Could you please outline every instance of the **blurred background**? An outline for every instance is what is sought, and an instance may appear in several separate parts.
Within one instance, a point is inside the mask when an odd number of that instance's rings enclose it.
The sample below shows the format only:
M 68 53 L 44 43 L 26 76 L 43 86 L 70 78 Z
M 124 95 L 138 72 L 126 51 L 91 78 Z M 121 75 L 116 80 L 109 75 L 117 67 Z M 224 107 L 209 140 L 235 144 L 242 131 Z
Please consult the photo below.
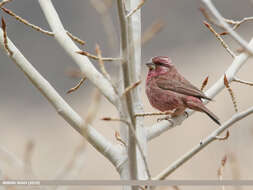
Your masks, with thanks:
M 71 128 L 56 112 L 53 108 L 1 49 L 0 54 L 0 119 L 1 123 L 0 128 L 0 168 L 2 175 L 11 179 L 54 179 L 58 177 L 66 179 L 120 179 L 113 166 L 90 145 L 85 143 L 78 133 Z M 160 32 L 142 46 L 142 59 L 143 63 L 156 55 L 167 55 L 171 57 L 178 70 L 195 85 L 200 87 L 202 82 L 207 75 L 209 76 L 208 88 L 222 75 L 232 62 L 232 58 L 203 24 L 204 17 L 198 9 L 202 4 L 197 0 L 180 1 L 148 0 L 142 9 L 142 29 L 144 33 L 153 24 L 158 22 L 163 24 Z M 80 79 L 70 78 L 67 74 L 69 70 L 77 69 L 76 65 L 53 38 L 32 30 L 1 11 L 0 15 L 5 17 L 9 37 L 31 63 L 54 87 L 71 106 L 85 119 L 94 90 L 94 86 L 88 81 L 77 91 L 67 95 L 66 91 L 76 85 Z M 252 149 L 253 139 L 252 117 L 250 116 L 234 125 L 230 130 L 230 136 L 228 140 L 214 142 L 172 174 L 168 179 L 218 179 L 217 172 L 223 157 L 227 154 L 228 158 L 223 175 L 223 179 L 253 179 L 253 153 Z M 55 7 L 66 29 L 87 42 L 82 48 L 87 51 L 93 53 L 96 43 L 100 44 L 103 55 L 109 57 L 117 57 L 119 53 L 119 36 L 120 32 L 117 14 L 116 0 L 97 0 L 108 6 L 106 14 L 112 27 L 106 28 L 104 26 L 106 20 L 97 10 L 91 0 L 81 1 L 53 0 Z M 148 144 L 148 161 L 152 172 L 154 176 L 198 143 L 218 127 L 205 115 L 197 112 L 180 126 L 168 131 Z M 5 6 L 27 20 L 45 29 L 50 30 L 37 1 L 31 0 L 14 0 Z M 239 1 L 235 0 L 217 0 L 213 1 L 224 17 L 238 20 L 248 16 L 252 16 L 253 4 L 250 0 Z M 118 143 L 113 135 L 118 128 L 118 123 L 106 123 L 100 120 L 104 116 L 117 117 L 117 113 L 114 107 L 102 97 L 101 107 L 92 125 L 114 143 Z M 207 106 L 224 122 L 234 114 L 234 109 L 228 91 L 224 90 Z M 252 105 L 252 98 L 253 88 L 233 82 L 232 86 L 240 112 Z M 253 67 L 252 59 L 248 61 L 238 74 L 239 78 L 253 82 L 252 73 Z M 253 23 L 249 22 L 242 25 L 237 31 L 247 40 L 251 40 Z M 143 80 L 141 84 L 143 93 L 143 102 L 146 112 L 155 111 L 149 104 L 145 94 L 144 83 L 147 70 L 143 65 Z M 109 63 L 105 66 L 115 80 L 116 74 L 117 62 Z M 224 38 L 235 51 L 239 46 L 227 35 Z M 157 117 L 145 118 L 145 125 L 150 126 L 156 122 Z M 23 159 L 28 163 L 29 167 L 22 167 Z M 70 172 L 62 172 L 72 163 Z M 197 189 L 194 187 L 182 187 L 182 189 Z M 14 156 L 18 160 L 11 160 Z M 204 189 L 213 189 L 211 186 Z M 99 66 L 94 60 L 94 65 Z M 30 173 L 27 177 L 24 173 Z

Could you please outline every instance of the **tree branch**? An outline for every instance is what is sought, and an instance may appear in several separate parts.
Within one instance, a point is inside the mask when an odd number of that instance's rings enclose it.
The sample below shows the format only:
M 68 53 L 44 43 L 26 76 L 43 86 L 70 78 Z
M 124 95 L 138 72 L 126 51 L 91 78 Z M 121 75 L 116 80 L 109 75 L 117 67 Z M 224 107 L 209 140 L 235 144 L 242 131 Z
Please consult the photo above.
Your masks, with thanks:
M 253 107 L 250 108 L 242 112 L 235 114 L 232 118 L 227 121 L 220 127 L 213 132 L 199 144 L 197 145 L 191 150 L 177 160 L 173 163 L 167 168 L 155 177 L 153 180 L 162 180 L 164 179 L 172 173 L 179 167 L 185 163 L 195 155 L 209 144 L 215 140 L 219 140 L 216 137 L 224 131 L 230 127 L 235 123 L 239 121 L 244 118 L 253 113 Z
M 39 0 L 39 3 L 50 26 L 54 34 L 55 38 L 64 49 L 71 57 L 79 67 L 80 69 L 89 80 L 93 82 L 93 83 L 105 96 L 112 104 L 116 105 L 116 101 L 118 98 L 113 88 L 111 83 L 99 72 L 97 70 L 92 64 L 87 57 L 78 54 L 75 52 L 80 51 L 80 50 L 70 38 L 66 33 L 66 31 L 63 26 L 61 21 L 51 1 L 52 0 Z
M 111 144 L 111 142 L 106 139 L 92 127 L 89 125 L 84 129 L 84 121 L 65 101 L 50 84 L 29 62 L 15 46 L 7 37 L 7 40 L 9 49 L 13 52 L 13 56 L 9 56 L 15 63 L 24 73 L 33 84 L 46 98 L 49 102 L 56 110 L 59 115 L 65 120 L 78 132 L 89 141 L 90 144 L 113 163 L 116 167 L 118 164 L 118 157 L 120 149 Z M 0 29 L 0 44 L 3 49 L 5 49 L 4 41 L 4 37 L 2 29 Z
M 223 17 L 215 7 L 210 0 L 202 0 L 202 1 L 209 9 L 212 13 L 217 19 L 222 26 L 224 27 L 231 36 L 236 41 L 246 50 L 248 54 L 253 55 L 253 48 L 249 46 L 248 45 L 246 41 L 233 30 L 225 20 Z

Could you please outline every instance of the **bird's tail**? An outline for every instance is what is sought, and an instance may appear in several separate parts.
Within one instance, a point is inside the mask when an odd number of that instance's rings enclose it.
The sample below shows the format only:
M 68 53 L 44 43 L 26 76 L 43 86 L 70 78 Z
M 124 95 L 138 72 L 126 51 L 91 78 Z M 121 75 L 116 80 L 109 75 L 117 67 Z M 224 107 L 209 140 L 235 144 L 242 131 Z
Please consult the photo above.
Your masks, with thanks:
M 219 125 L 221 125 L 220 121 L 219 123 L 219 118 L 213 113 L 204 106 L 201 108 L 201 112 L 202 111 L 208 115 L 213 121 Z

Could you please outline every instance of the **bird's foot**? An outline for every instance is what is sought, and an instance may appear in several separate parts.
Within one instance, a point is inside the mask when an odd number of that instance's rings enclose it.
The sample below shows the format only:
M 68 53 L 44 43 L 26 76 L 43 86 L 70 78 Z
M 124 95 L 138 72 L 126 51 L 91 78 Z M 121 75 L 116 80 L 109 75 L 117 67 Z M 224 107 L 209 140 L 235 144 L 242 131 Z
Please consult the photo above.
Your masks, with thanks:
M 184 115 L 186 116 L 187 119 L 189 117 L 189 113 L 186 111 L 184 111 Z
M 169 121 L 171 124 L 172 125 L 174 125 L 174 121 L 173 123 L 171 115 L 169 115 L 167 116 L 162 118 L 158 118 L 157 121 L 158 122 L 165 120 Z
M 171 116 L 169 115 L 167 116 L 162 118 L 158 118 L 157 121 L 158 122 L 165 120 L 170 120 L 171 118 Z

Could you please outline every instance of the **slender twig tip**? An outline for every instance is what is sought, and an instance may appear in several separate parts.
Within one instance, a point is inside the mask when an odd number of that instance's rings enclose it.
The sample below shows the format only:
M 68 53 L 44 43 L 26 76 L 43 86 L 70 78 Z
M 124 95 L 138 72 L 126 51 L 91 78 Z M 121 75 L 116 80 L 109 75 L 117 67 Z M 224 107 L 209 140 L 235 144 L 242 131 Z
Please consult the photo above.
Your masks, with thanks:
M 101 120 L 107 121 L 111 121 L 112 119 L 109 117 L 103 117 L 105 118 L 101 118 Z

